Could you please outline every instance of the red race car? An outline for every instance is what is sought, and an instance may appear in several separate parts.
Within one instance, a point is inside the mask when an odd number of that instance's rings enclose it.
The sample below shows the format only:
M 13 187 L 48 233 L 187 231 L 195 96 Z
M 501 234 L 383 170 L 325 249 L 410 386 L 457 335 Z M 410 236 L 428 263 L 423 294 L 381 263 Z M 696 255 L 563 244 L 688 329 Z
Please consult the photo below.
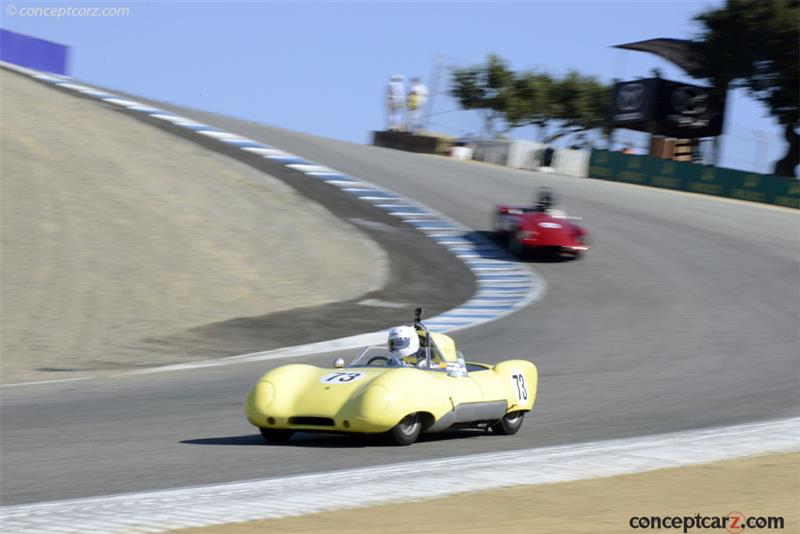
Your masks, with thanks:
M 496 208 L 493 218 L 493 229 L 498 238 L 507 241 L 512 252 L 519 257 L 524 257 L 530 252 L 550 253 L 577 258 L 590 248 L 588 232 L 576 222 L 581 218 L 568 217 L 565 212 L 553 208 L 555 201 L 554 195 L 548 188 L 540 188 L 534 205 L 524 206 L 501 205 Z

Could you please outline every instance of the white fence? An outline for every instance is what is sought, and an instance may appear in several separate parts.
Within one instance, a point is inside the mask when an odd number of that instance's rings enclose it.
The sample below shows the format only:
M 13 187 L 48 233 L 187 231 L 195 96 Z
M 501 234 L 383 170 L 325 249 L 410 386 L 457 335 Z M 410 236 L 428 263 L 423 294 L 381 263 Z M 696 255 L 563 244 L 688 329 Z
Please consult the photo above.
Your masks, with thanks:
M 480 161 L 522 169 L 535 170 L 579 177 L 587 177 L 591 150 L 556 149 L 550 167 L 544 167 L 542 161 L 546 144 L 523 140 L 479 139 L 471 142 L 474 147 L 473 159 Z
M 553 167 L 556 173 L 572 176 L 581 177 L 588 177 L 589 162 L 591 150 L 558 149 L 555 154 Z
M 479 161 L 500 165 L 507 165 L 508 158 L 511 142 L 507 140 L 501 140 L 488 139 L 484 140 L 474 140 L 468 145 L 473 147 L 473 159 Z

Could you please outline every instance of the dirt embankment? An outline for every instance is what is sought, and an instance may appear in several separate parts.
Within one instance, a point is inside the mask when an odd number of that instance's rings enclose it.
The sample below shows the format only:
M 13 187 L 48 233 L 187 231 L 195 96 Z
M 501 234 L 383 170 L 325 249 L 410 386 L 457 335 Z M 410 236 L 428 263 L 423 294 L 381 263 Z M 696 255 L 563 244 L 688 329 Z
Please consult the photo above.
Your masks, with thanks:
M 378 246 L 316 204 L 311 204 L 283 184 L 251 168 L 142 123 L 95 102 L 73 97 L 0 69 L 0 188 L 2 219 L 0 242 L 2 285 L 2 383 L 75 377 L 83 373 L 193 360 L 252 350 L 260 347 L 215 346 L 213 338 L 187 343 L 193 328 L 233 319 L 349 299 L 381 285 L 387 270 Z

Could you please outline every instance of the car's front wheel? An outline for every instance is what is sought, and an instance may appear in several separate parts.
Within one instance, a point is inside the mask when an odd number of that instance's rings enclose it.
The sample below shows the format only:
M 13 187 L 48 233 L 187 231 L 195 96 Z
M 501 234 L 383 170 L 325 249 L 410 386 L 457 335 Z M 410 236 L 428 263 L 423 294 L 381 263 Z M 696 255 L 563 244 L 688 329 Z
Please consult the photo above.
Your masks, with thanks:
M 260 432 L 262 436 L 266 441 L 270 443 L 277 444 L 284 443 L 288 441 L 295 432 L 291 430 L 281 429 L 272 429 L 260 428 Z
M 416 441 L 420 434 L 422 429 L 422 422 L 420 418 L 417 414 L 410 414 L 404 418 L 393 428 L 388 432 L 388 436 L 394 444 L 404 446 L 410 445 Z
M 494 433 L 502 435 L 512 435 L 518 432 L 524 420 L 524 412 L 520 411 L 508 413 L 499 421 L 491 427 Z

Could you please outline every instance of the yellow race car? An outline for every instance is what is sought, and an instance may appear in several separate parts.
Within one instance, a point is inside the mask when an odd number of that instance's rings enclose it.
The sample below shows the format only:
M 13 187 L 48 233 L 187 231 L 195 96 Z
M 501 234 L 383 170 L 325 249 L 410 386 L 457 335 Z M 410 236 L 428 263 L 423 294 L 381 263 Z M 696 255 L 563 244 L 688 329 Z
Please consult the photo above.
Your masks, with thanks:
M 359 434 L 384 434 L 397 445 L 410 445 L 424 432 L 437 432 L 452 428 L 482 428 L 506 435 L 515 434 L 521 426 L 525 413 L 533 408 L 537 390 L 538 372 L 534 364 L 524 360 L 507 360 L 494 365 L 466 362 L 450 337 L 428 331 L 421 320 L 421 310 L 417 309 L 415 320 L 411 325 L 419 335 L 420 347 L 416 354 L 400 359 L 393 357 L 386 346 L 372 346 L 362 349 L 348 367 L 339 358 L 331 369 L 304 364 L 285 365 L 272 370 L 262 376 L 247 396 L 245 410 L 248 421 L 258 427 L 265 440 L 272 443 L 284 443 L 296 432 L 339 432 Z

